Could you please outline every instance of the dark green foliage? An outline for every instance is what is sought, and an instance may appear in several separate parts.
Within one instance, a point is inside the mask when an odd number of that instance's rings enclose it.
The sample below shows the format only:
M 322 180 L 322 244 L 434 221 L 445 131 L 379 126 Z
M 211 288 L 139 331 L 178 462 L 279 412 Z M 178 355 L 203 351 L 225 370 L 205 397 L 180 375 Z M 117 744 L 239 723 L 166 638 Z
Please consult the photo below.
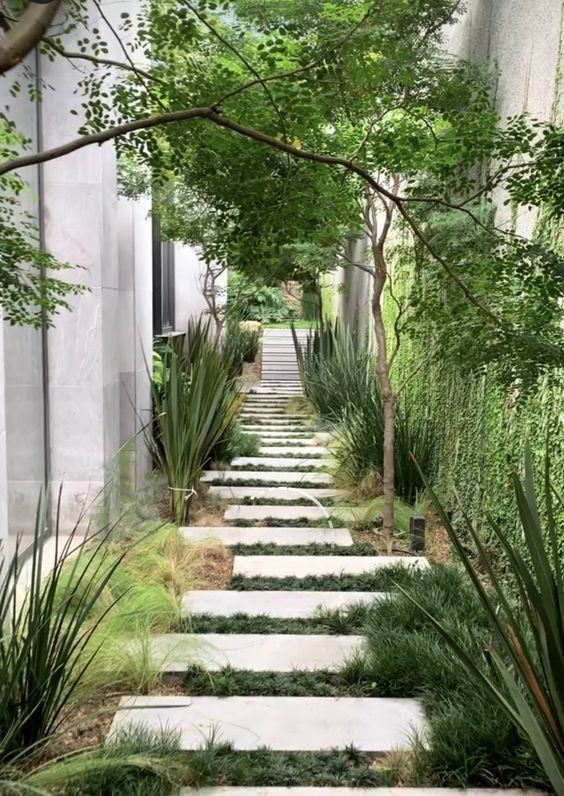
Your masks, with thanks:
M 309 619 L 302 618 L 290 619 L 275 618 L 263 615 L 256 616 L 252 615 L 238 614 L 228 617 L 196 614 L 189 617 L 185 620 L 185 626 L 186 632 L 199 633 L 225 633 L 296 634 L 317 634 L 346 635 L 359 633 L 363 627 L 370 608 L 360 603 L 342 610 L 326 611 L 319 612 L 316 616 Z
M 268 286 L 252 280 L 243 274 L 236 271 L 230 271 L 229 275 L 227 304 L 228 312 L 238 319 L 256 321 L 263 323 L 274 323 L 291 320 L 296 314 L 294 308 L 285 299 L 281 288 L 276 286 Z
M 264 472 L 273 471 L 277 471 L 281 468 L 277 466 L 268 466 L 261 464 L 252 464 L 252 470 Z M 292 470 L 300 472 L 309 472 L 312 468 L 308 465 L 299 464 L 301 465 L 292 465 Z M 233 465 L 230 469 L 234 471 L 241 470 L 249 470 L 250 466 L 245 464 L 240 464 L 236 465 Z M 299 454 L 296 456 L 296 454 L 277 453 L 276 458 L 301 458 Z M 323 458 L 323 454 L 311 454 L 307 453 L 307 459 L 318 459 Z M 275 446 L 280 446 L 276 443 L 271 443 Z M 272 445 L 269 441 L 268 446 Z
M 360 660 L 353 665 L 343 667 L 342 671 L 327 671 L 257 672 L 225 668 L 218 672 L 210 672 L 194 666 L 187 672 L 184 685 L 188 694 L 193 695 L 236 696 L 300 696 L 307 697 L 376 696 L 380 695 L 363 668 Z
M 85 519 L 81 516 L 66 540 L 59 542 L 59 557 L 53 571 L 46 573 L 43 561 L 43 543 L 47 532 L 49 511 L 48 502 L 41 497 L 37 512 L 31 566 L 31 579 L 25 602 L 20 607 L 15 596 L 19 573 L 18 548 L 9 565 L 4 558 L 0 566 L 0 765 L 23 754 L 34 755 L 61 726 L 66 716 L 71 698 L 94 657 L 87 654 L 91 640 L 99 624 L 116 602 L 111 602 L 96 621 L 90 621 L 91 614 L 112 575 L 118 569 L 125 553 L 113 557 L 106 547 L 114 528 L 105 526 L 91 536 L 92 546 L 86 560 L 83 555 L 75 558 L 70 574 L 65 566 L 71 553 L 80 543 L 79 527 Z M 53 529 L 56 538 L 60 540 L 58 507 Z M 60 588 L 64 576 L 66 589 L 62 593 Z
M 306 555 L 310 556 L 325 555 L 354 556 L 372 556 L 376 555 L 375 548 L 371 545 L 367 543 L 357 543 L 347 547 L 330 544 L 292 545 L 278 545 L 273 543 L 269 544 L 265 543 L 247 544 L 243 544 L 234 545 L 231 549 L 235 555 Z
M 419 754 L 418 775 L 423 781 L 438 785 L 460 786 L 475 785 L 547 785 L 530 747 L 492 700 L 481 693 L 428 617 L 408 598 L 400 594 L 395 599 L 383 602 L 367 621 L 367 668 L 378 687 L 392 696 L 418 696 L 422 699 L 429 728 L 430 749 Z M 486 616 L 462 572 L 457 568 L 443 566 L 412 575 L 410 582 L 403 585 L 413 598 L 440 621 L 476 661 L 482 660 L 487 677 L 496 677 L 485 662 L 481 652 L 491 644 L 491 630 Z
M 375 768 L 370 757 L 351 748 L 318 752 L 284 753 L 262 749 L 247 752 L 234 750 L 230 745 L 211 745 L 207 748 L 189 755 L 190 784 L 199 787 L 207 785 L 229 785 L 247 787 L 333 786 L 372 787 L 390 784 L 386 769 Z
M 393 590 L 395 583 L 407 583 L 412 576 L 409 569 L 403 567 L 391 567 L 377 570 L 372 573 L 353 575 L 346 574 L 342 575 L 312 576 L 299 577 L 289 576 L 279 578 L 271 577 L 246 577 L 234 574 L 230 584 L 231 589 L 241 591 L 267 590 L 344 591 L 366 591 L 383 592 Z

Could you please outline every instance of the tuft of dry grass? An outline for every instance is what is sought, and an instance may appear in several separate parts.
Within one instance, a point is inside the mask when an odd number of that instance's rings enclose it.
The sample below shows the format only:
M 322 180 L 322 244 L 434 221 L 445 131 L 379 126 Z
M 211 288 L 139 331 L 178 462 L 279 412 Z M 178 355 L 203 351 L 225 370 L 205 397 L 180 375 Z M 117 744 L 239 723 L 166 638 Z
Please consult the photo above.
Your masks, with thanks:
M 316 414 L 314 407 L 307 398 L 301 396 L 296 396 L 288 400 L 285 411 L 290 414 L 302 414 L 305 416 L 312 416 Z

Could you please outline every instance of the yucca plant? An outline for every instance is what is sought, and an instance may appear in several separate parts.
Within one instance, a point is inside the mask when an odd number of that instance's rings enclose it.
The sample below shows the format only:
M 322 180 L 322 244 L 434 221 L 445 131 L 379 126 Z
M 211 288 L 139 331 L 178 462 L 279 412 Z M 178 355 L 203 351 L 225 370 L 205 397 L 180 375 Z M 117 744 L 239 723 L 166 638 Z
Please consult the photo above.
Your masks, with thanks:
M 491 664 L 491 676 L 486 675 L 479 662 L 472 659 L 452 635 L 426 609 L 421 608 L 457 655 L 476 682 L 508 715 L 513 722 L 529 739 L 556 793 L 564 795 L 564 596 L 561 559 L 559 553 L 559 537 L 554 508 L 555 500 L 559 513 L 564 511 L 564 502 L 554 489 L 550 478 L 548 454 L 546 458 L 544 483 L 546 527 L 544 529 L 536 493 L 530 449 L 526 445 L 523 480 L 514 473 L 513 483 L 525 548 L 522 555 L 491 515 L 486 518 L 503 554 L 503 579 L 500 575 L 500 561 L 493 562 L 478 533 L 463 510 L 465 526 L 475 546 L 480 568 L 474 562 L 437 498 L 430 490 L 443 523 L 490 620 L 494 642 L 486 654 Z M 485 585 L 482 572 L 487 576 L 489 587 Z
M 43 546 L 47 533 L 49 510 L 48 502 L 44 496 L 40 497 L 36 516 L 33 551 L 29 564 L 30 570 L 29 584 L 26 592 L 18 558 L 18 543 L 10 563 L 5 557 L 0 565 L 0 766 L 16 759 L 24 753 L 33 755 L 54 734 L 59 731 L 66 717 L 71 698 L 97 654 L 97 647 L 92 648 L 91 641 L 96 629 L 116 603 L 112 602 L 92 620 L 94 609 L 107 584 L 123 559 L 124 553 L 116 556 L 108 553 L 107 544 L 114 526 L 105 526 L 89 536 L 89 553 L 81 553 L 83 541 L 79 528 L 85 522 L 82 514 L 63 544 L 59 533 L 60 493 L 54 523 L 55 563 L 52 570 L 46 574 L 43 556 Z M 70 573 L 65 565 L 73 555 L 75 563 Z M 59 588 L 64 569 L 66 582 L 64 592 Z
M 211 323 L 211 318 L 200 315 L 200 316 L 189 318 L 187 328 L 185 343 L 187 360 L 190 364 L 196 362 L 200 356 L 202 349 L 208 347 L 212 340 Z
M 202 344 L 196 360 L 189 363 L 176 352 L 172 351 L 165 357 L 163 387 L 152 384 L 154 414 L 153 435 L 146 428 L 146 440 L 155 460 L 167 477 L 170 494 L 170 513 L 178 524 L 187 524 L 191 502 L 204 467 L 209 460 L 215 446 L 227 433 L 237 414 L 240 404 L 236 386 L 219 352 L 210 343 Z
M 321 416 L 336 421 L 341 419 L 345 411 L 357 407 L 374 388 L 375 380 L 375 373 L 371 355 L 366 343 L 359 341 L 356 335 L 336 321 L 334 325 L 322 325 L 310 335 L 304 351 L 299 360 L 303 373 L 304 393 Z

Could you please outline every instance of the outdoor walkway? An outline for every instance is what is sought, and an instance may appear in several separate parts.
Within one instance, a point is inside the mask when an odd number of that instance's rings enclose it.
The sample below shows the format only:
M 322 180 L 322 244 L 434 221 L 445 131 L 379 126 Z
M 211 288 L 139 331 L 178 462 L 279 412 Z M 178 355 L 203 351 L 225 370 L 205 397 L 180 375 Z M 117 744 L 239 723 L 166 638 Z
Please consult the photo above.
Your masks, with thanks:
M 290 329 L 266 329 L 263 334 L 262 349 L 262 365 L 261 378 L 266 387 L 272 382 L 284 382 L 288 387 L 297 387 L 301 390 L 301 386 L 295 384 L 299 379 L 299 372 L 293 337 Z M 309 334 L 309 330 L 295 330 L 300 343 L 304 346 Z
M 364 639 L 358 635 L 326 635 L 288 632 L 286 625 L 294 620 L 313 622 L 321 610 L 337 612 L 352 606 L 394 598 L 388 593 L 278 587 L 276 579 L 363 573 L 398 563 L 408 566 L 427 566 L 426 559 L 338 554 L 354 543 L 350 531 L 329 519 L 339 509 L 319 505 L 316 501 L 335 494 L 327 468 L 331 453 L 308 426 L 307 418 L 286 413 L 288 400 L 302 391 L 299 383 L 288 379 L 264 382 L 248 397 L 242 412 L 245 429 L 258 429 L 262 444 L 259 456 L 234 459 L 228 472 L 207 472 L 204 480 L 212 484 L 210 492 L 230 499 L 223 527 L 184 527 L 185 539 L 219 538 L 227 546 L 262 543 L 266 545 L 332 545 L 331 555 L 234 555 L 234 576 L 239 580 L 235 590 L 190 591 L 183 599 L 182 610 L 186 617 L 202 616 L 224 618 L 224 626 L 243 617 L 253 630 L 266 620 L 279 624 L 281 631 L 266 634 L 230 632 L 160 636 L 153 640 L 153 647 L 167 672 L 184 672 L 196 662 L 212 673 L 224 667 L 255 672 L 325 671 L 338 669 L 362 649 Z M 225 697 L 187 696 L 142 696 L 126 698 L 114 720 L 113 730 L 134 723 L 157 731 L 163 727 L 179 731 L 183 749 L 200 748 L 209 738 L 232 743 L 237 751 L 267 747 L 275 751 L 314 751 L 350 747 L 378 755 L 408 746 L 411 733 L 425 729 L 423 715 L 418 700 L 406 698 L 380 698 L 284 696 L 238 696 Z M 248 578 L 269 580 L 258 589 L 243 586 Z M 271 791 L 251 788 L 245 792 L 250 796 Z M 239 793 L 238 789 L 218 789 L 217 793 Z M 294 505 L 307 494 L 307 505 Z

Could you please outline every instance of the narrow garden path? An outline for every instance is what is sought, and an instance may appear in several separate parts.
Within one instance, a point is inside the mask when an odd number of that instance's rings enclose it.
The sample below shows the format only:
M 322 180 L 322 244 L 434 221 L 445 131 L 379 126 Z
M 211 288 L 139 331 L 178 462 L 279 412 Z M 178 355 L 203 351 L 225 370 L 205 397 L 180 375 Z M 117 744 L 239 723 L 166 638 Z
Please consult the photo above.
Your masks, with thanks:
M 424 729 L 423 712 L 416 699 L 355 696 L 319 696 L 317 690 L 309 696 L 306 684 L 299 695 L 281 695 L 278 688 L 259 687 L 261 676 L 298 678 L 307 673 L 320 673 L 331 683 L 331 674 L 353 663 L 364 646 L 359 624 L 348 618 L 368 604 L 391 598 L 383 577 L 381 589 L 356 589 L 355 578 L 370 573 L 373 578 L 390 566 L 427 566 L 426 559 L 352 554 L 354 543 L 350 530 L 330 518 L 340 512 L 334 505 L 323 506 L 336 496 L 327 467 L 331 457 L 306 416 L 287 414 L 288 400 L 302 392 L 298 381 L 287 380 L 283 383 L 263 382 L 248 396 L 242 414 L 244 429 L 260 435 L 260 456 L 235 458 L 227 471 L 208 471 L 203 479 L 211 484 L 209 492 L 229 500 L 222 527 L 187 527 L 181 530 L 188 541 L 215 537 L 234 550 L 233 576 L 228 590 L 189 591 L 181 603 L 188 633 L 154 637 L 153 647 L 167 672 L 184 673 L 196 664 L 209 673 L 223 672 L 229 686 L 219 695 L 196 696 L 187 685 L 187 695 L 127 697 L 122 700 L 123 709 L 114 718 L 113 731 L 135 723 L 155 732 L 165 728 L 180 732 L 182 749 L 191 750 L 202 747 L 209 739 L 230 744 L 239 752 L 267 747 L 274 752 L 309 752 L 354 747 L 360 751 L 380 756 L 409 745 L 409 736 Z M 208 793 L 231 794 L 240 790 L 216 788 Z M 248 788 L 246 794 L 281 792 Z

